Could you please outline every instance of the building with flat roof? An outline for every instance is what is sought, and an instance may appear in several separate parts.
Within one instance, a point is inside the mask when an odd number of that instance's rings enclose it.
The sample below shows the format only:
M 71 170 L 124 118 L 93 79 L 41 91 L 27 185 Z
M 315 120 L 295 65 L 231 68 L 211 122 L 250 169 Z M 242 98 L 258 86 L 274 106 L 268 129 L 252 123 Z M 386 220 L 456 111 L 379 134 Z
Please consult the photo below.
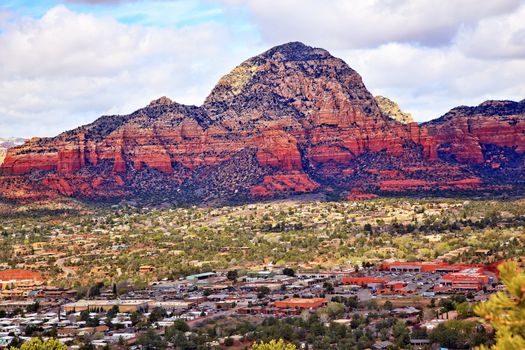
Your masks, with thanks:
M 391 262 L 381 264 L 380 269 L 385 271 L 398 272 L 415 272 L 440 273 L 457 272 L 469 268 L 474 268 L 479 266 L 473 265 L 462 265 L 456 264 L 452 265 L 445 262 Z
M 196 303 L 181 300 L 161 301 L 156 301 L 152 300 L 148 302 L 148 305 L 151 310 L 152 309 L 157 307 L 166 310 L 170 311 L 177 310 L 183 310 L 188 309 Z
M 467 269 L 464 269 L 458 272 L 454 272 L 443 275 L 439 281 L 439 287 L 448 287 L 454 290 L 475 291 L 481 290 L 485 286 L 491 283 L 491 278 L 486 274 L 484 272 L 482 268 L 471 268 Z
M 187 276 L 186 279 L 189 281 L 196 281 L 206 279 L 217 276 L 217 273 L 215 272 L 204 272 L 206 273 L 201 273 Z
M 16 301 L 0 301 L 0 310 L 4 310 L 9 312 L 18 309 L 25 309 L 30 306 L 34 304 L 35 300 L 20 300 Z
M 91 311 L 95 310 L 99 310 L 110 311 L 114 306 L 118 307 L 118 311 L 122 313 L 129 313 L 137 311 L 147 311 L 149 304 L 152 300 L 81 300 L 72 303 L 64 304 L 63 307 L 64 311 L 68 313 L 71 312 L 81 312 L 87 310 Z
M 327 304 L 327 300 L 324 298 L 291 298 L 273 302 L 274 306 L 278 308 L 284 309 L 288 308 L 305 309 L 316 309 L 321 307 Z
M 344 276 L 341 280 L 343 284 L 356 285 L 364 287 L 367 286 L 374 284 L 372 285 L 382 285 L 386 284 L 389 280 L 389 278 L 383 277 L 369 277 L 371 276 L 366 277 L 348 276 Z
M 33 271 L 18 269 L 9 269 L 0 271 L 0 289 L 11 288 L 30 288 L 43 285 L 44 284 L 44 280 L 41 274 L 37 272 Z

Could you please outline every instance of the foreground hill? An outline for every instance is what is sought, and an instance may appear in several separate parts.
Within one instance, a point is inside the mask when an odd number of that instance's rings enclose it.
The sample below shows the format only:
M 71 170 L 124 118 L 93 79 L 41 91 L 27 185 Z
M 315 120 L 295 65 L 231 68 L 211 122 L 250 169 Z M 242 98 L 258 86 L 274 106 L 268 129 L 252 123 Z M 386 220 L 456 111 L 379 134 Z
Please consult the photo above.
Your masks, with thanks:
M 488 101 L 476 107 L 458 107 L 436 120 L 421 125 L 399 122 L 383 112 L 356 72 L 343 61 L 330 55 L 327 51 L 297 43 L 289 43 L 271 49 L 242 63 L 221 79 L 201 107 L 178 104 L 164 97 L 127 116 L 103 116 L 93 123 L 61 134 L 54 138 L 34 139 L 10 150 L 0 170 L 0 196 L 6 199 L 50 197 L 60 195 L 99 199 L 143 196 L 192 202 L 204 201 L 246 200 L 309 192 L 362 193 L 384 194 L 415 191 L 520 190 L 524 180 L 525 124 L 525 102 Z

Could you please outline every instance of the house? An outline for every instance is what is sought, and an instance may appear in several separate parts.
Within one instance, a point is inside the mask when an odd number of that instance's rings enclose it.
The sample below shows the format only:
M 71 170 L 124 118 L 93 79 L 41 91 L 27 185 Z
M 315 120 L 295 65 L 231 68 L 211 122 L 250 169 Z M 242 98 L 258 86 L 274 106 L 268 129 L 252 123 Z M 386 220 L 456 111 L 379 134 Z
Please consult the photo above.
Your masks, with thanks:
M 410 343 L 414 348 L 418 349 L 423 348 L 429 345 L 430 344 L 430 340 L 428 339 L 412 339 L 411 338 Z
M 146 274 L 151 273 L 155 271 L 155 267 L 150 265 L 142 265 L 144 266 L 140 266 L 139 269 L 140 274 Z
M 441 323 L 445 322 L 447 320 L 443 319 L 433 319 L 421 324 L 421 326 L 419 327 L 424 328 L 428 331 L 430 331 L 434 329 Z
M 400 315 L 405 315 L 408 317 L 412 317 L 418 315 L 421 311 L 418 309 L 414 307 L 411 306 L 409 307 L 396 308 L 392 310 L 392 313 L 399 316 Z
M 19 245 L 14 245 L 13 248 L 13 252 L 15 256 L 20 256 L 29 255 L 33 253 L 32 247 L 31 247 L 27 245 L 21 244 Z
M 29 306 L 35 303 L 34 302 L 33 300 L 20 300 L 18 301 L 0 301 L 0 310 L 4 310 L 8 312 L 11 312 L 17 309 L 25 309 Z
M 476 256 L 481 257 L 490 255 L 491 251 L 488 249 L 479 249 L 474 252 L 474 253 Z
M 0 348 L 7 348 L 13 340 L 15 338 L 12 336 L 1 336 L 0 339 Z
M 394 347 L 394 343 L 393 343 L 389 341 L 377 341 L 372 347 L 377 350 L 382 350 Z

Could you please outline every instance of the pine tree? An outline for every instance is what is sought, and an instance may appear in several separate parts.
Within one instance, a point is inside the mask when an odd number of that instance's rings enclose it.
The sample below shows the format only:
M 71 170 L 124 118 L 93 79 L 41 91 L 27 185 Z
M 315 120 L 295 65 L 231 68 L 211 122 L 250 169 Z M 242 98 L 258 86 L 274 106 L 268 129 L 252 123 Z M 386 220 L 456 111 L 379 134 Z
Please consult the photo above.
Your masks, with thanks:
M 518 266 L 515 262 L 508 262 L 499 266 L 500 278 L 505 286 L 505 290 L 492 295 L 489 300 L 476 306 L 475 312 L 493 326 L 496 331 L 496 344 L 489 349 L 493 350 L 504 350 L 525 349 L 525 273 Z M 479 350 L 488 349 L 487 347 L 483 346 Z

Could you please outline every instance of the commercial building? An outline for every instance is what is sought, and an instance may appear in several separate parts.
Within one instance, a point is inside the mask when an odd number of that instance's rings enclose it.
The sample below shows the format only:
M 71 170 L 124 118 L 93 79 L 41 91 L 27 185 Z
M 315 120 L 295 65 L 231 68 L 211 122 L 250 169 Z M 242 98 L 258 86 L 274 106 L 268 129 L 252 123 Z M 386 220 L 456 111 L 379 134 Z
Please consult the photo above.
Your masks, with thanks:
M 79 312 L 87 310 L 92 311 L 96 310 L 100 310 L 109 311 L 114 307 L 118 307 L 118 311 L 122 313 L 129 313 L 137 311 L 147 311 L 149 304 L 152 300 L 80 300 L 76 302 L 68 303 L 63 305 L 63 310 L 68 313 L 71 312 Z
M 371 285 L 382 285 L 386 284 L 389 280 L 389 278 L 383 277 L 364 277 L 348 276 L 344 276 L 341 280 L 343 284 L 355 285 L 363 287 L 367 287 Z
M 18 288 L 23 289 L 30 288 L 43 285 L 44 281 L 40 273 L 32 271 L 27 270 L 15 269 L 9 269 L 0 271 L 0 289 L 13 288 Z
M 317 309 L 327 304 L 327 300 L 324 298 L 291 298 L 273 302 L 276 308 L 287 309 L 285 308 L 302 309 Z
M 208 279 L 212 277 L 216 277 L 217 275 L 217 273 L 213 272 L 208 272 L 204 273 L 190 275 L 185 278 L 189 281 L 196 281 Z
M 439 287 L 449 288 L 455 290 L 476 291 L 480 290 L 485 286 L 491 283 L 491 278 L 486 274 L 484 272 L 482 268 L 468 268 L 470 269 L 465 269 L 458 272 L 449 273 L 441 277 L 439 281 Z
M 440 273 L 457 272 L 469 268 L 479 267 L 475 265 L 462 265 L 456 264 L 452 265 L 445 262 L 392 262 L 388 263 L 383 263 L 379 268 L 384 271 L 397 272 L 417 272 L 436 273 Z

